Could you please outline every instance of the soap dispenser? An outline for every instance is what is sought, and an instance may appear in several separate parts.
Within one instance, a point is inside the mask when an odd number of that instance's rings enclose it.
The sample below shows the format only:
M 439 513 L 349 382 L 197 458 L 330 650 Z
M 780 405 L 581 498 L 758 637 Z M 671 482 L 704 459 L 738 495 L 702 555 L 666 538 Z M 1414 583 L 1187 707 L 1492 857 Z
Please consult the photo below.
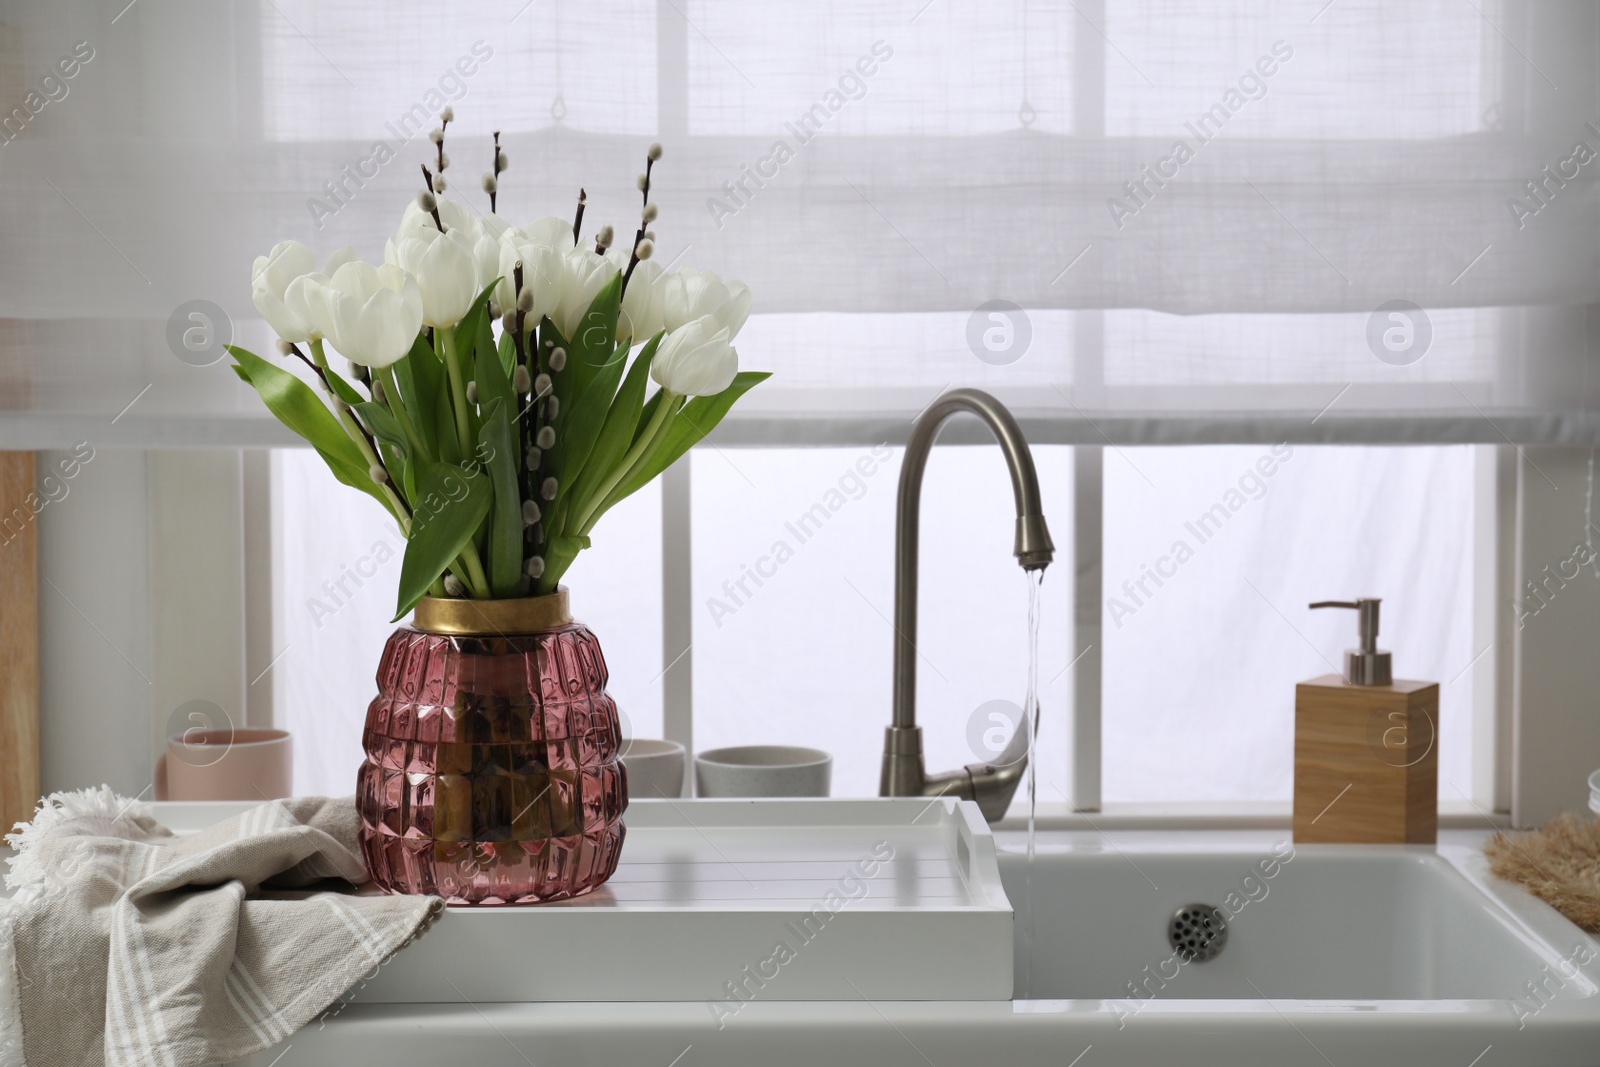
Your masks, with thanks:
M 1344 673 L 1321 676 L 1296 685 L 1293 835 L 1295 842 L 1391 843 L 1432 844 L 1437 836 L 1437 734 L 1439 686 L 1436 682 L 1393 680 L 1390 653 L 1377 650 L 1380 599 L 1366 598 L 1312 603 L 1309 608 L 1346 608 L 1358 611 L 1359 647 L 1346 652 Z

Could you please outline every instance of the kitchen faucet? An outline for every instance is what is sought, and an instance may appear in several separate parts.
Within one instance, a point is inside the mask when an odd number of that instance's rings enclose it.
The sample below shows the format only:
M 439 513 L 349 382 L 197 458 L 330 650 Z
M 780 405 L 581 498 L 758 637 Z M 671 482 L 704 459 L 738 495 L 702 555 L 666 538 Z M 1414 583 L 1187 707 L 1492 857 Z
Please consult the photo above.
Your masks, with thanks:
M 1029 447 L 1011 413 L 994 397 L 977 389 L 961 388 L 942 393 L 915 422 L 904 455 L 898 495 L 895 577 L 893 719 L 886 732 L 880 787 L 880 796 L 951 796 L 974 800 L 990 823 L 1002 818 L 1021 780 L 1027 761 L 1028 724 L 1020 723 L 1004 752 L 992 763 L 970 764 L 960 770 L 930 775 L 925 770 L 920 727 L 916 723 L 916 656 L 919 516 L 922 483 L 929 454 L 941 427 L 959 412 L 969 412 L 987 423 L 1001 447 L 1010 473 L 1017 513 L 1013 554 L 1025 571 L 1043 570 L 1052 560 L 1054 548 L 1043 516 L 1036 473 Z

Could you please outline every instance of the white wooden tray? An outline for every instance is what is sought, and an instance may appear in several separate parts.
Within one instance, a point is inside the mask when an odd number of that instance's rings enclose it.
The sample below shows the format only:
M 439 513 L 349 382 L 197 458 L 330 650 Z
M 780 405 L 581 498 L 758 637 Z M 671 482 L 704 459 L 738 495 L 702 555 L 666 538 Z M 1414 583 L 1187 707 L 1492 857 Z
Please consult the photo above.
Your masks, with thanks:
M 705 1001 L 714 1013 L 736 1013 L 748 1001 L 869 1000 L 1010 1000 L 1013 974 L 1012 909 L 1002 889 L 992 836 L 975 804 L 943 799 L 636 800 L 624 816 L 628 831 L 619 868 L 609 883 L 583 899 L 547 905 L 488 908 L 450 907 L 430 931 L 357 988 L 350 999 L 358 1003 Z M 166 804 L 157 815 L 178 831 L 230 813 L 240 805 Z

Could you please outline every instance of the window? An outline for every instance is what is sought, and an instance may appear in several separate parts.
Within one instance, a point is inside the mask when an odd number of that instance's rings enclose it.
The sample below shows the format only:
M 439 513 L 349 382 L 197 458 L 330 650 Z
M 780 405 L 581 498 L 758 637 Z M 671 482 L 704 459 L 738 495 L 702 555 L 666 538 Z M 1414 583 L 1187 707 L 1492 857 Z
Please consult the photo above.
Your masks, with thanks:
M 1339 670 L 1355 629 L 1347 613 L 1306 611 L 1311 599 L 1383 596 L 1382 647 L 1394 653 L 1397 675 L 1440 681 L 1440 800 L 1447 808 L 1493 796 L 1475 749 L 1494 715 L 1492 633 L 1481 575 L 1486 510 L 1479 498 L 1493 450 L 1477 446 L 1345 447 L 1286 444 L 1108 448 L 1101 451 L 1101 689 L 1099 705 L 1075 703 L 1072 669 L 1085 649 L 1073 621 L 1074 571 L 1084 563 L 1075 541 L 1073 448 L 1033 446 L 1057 558 L 1042 587 L 1039 654 L 1039 803 L 1062 808 L 1074 797 L 1074 718 L 1099 720 L 1101 804 L 1286 803 L 1291 791 L 1294 683 Z M 700 447 L 689 455 L 693 748 L 754 743 L 810 744 L 834 754 L 834 796 L 874 796 L 891 699 L 894 530 L 900 447 L 878 445 L 793 448 Z M 1013 513 L 1008 474 L 995 447 L 938 447 L 924 481 L 917 702 L 930 771 L 983 761 L 1007 739 L 1024 699 L 1028 665 L 1027 580 L 1010 557 Z M 357 509 L 309 451 L 285 451 L 275 459 L 282 530 L 303 531 L 318 514 L 317 538 L 283 538 L 279 600 L 288 651 L 278 669 L 279 717 L 304 740 L 297 788 L 344 791 L 359 760 L 359 732 L 395 591 L 399 541 L 377 509 Z M 634 736 L 663 734 L 663 571 L 659 482 L 611 515 L 569 579 L 577 613 L 599 635 L 611 666 L 611 689 Z
M 694 574 L 694 740 L 698 750 L 731 744 L 782 743 L 818 746 L 834 754 L 834 795 L 877 795 L 884 728 L 890 725 L 895 508 L 902 448 L 875 446 L 793 449 L 698 449 L 692 455 Z M 1011 557 L 1014 513 L 1009 478 L 997 447 L 936 448 L 923 487 L 920 562 L 917 705 L 929 771 L 951 770 L 998 755 L 991 711 L 1015 724 L 1026 692 L 1028 579 Z M 1061 674 L 1068 661 L 1072 596 L 1071 449 L 1042 446 L 1034 454 L 1059 562 L 1045 571 L 1040 632 L 1041 734 L 1053 739 L 1039 765 L 1041 794 L 1048 800 L 1068 789 L 1065 737 L 1069 706 Z
M 1493 671 L 1477 621 L 1475 495 L 1478 447 L 1322 447 L 1283 444 L 1108 450 L 1105 458 L 1103 797 L 1113 802 L 1286 801 L 1291 798 L 1295 683 L 1343 670 L 1343 651 L 1356 645 L 1353 612 L 1307 610 L 1309 601 L 1380 595 L 1380 648 L 1393 652 L 1396 677 L 1438 680 L 1441 718 L 1437 726 L 1440 800 L 1452 804 L 1472 796 L 1475 702 L 1492 692 L 1492 686 L 1475 687 L 1473 672 Z
M 1496 705 L 1493 609 L 1497 494 L 1489 446 L 1441 443 L 1450 419 L 1477 418 L 1471 440 L 1499 440 L 1495 413 L 1536 406 L 1571 369 L 1513 339 L 1530 324 L 1518 307 L 1529 270 L 1558 285 L 1531 235 L 1483 259 L 1493 235 L 1452 198 L 1413 192 L 1415 173 L 1479 173 L 1484 140 L 1506 126 L 1503 13 L 1440 4 L 1343 6 L 1334 13 L 1234 5 L 1201 13 L 1154 0 L 1055 9 L 1024 0 L 975 10 L 827 4 L 791 10 L 703 0 L 633 7 L 621 21 L 558 3 L 547 19 L 554 42 L 501 41 L 467 89 L 462 132 L 482 133 L 485 111 L 515 134 L 560 138 L 559 166 L 610 161 L 608 136 L 670 134 L 681 187 L 663 186 L 662 257 L 688 250 L 754 285 L 758 302 L 739 347 L 775 378 L 748 398 L 672 487 L 655 486 L 609 520 L 567 582 L 611 657 L 612 688 L 634 732 L 692 738 L 694 749 L 763 741 L 818 745 L 834 752 L 836 795 L 873 795 L 890 700 L 897 441 L 933 396 L 957 383 L 991 390 L 1026 421 L 1058 550 L 1043 586 L 1039 652 L 1041 803 L 1282 804 L 1290 795 L 1293 683 L 1337 667 L 1354 631 L 1349 618 L 1305 609 L 1309 599 L 1383 596 L 1385 641 L 1402 673 L 1441 680 L 1441 799 L 1493 800 Z M 991 446 L 938 448 L 924 490 L 918 702 L 930 770 L 981 760 L 991 702 L 1021 703 L 1027 674 L 1026 581 L 1010 559 L 1010 486 Z M 337 93 L 305 110 L 304 79 L 335 90 L 338 73 L 282 22 L 304 18 L 335 42 L 362 32 L 339 11 L 265 12 L 269 130 L 283 141 L 365 137 L 395 94 Z M 285 584 L 313 590 L 379 532 L 285 554 Z M 1024 342 L 995 360 L 977 350 L 987 300 L 1009 296 L 1002 323 Z M 1405 297 L 1407 351 L 1380 353 L 1383 301 Z M 344 514 L 309 500 L 332 482 L 295 457 L 279 468 L 318 513 Z M 663 494 L 681 494 L 688 529 L 663 550 Z M 408 69 L 452 62 L 450 41 L 412 43 Z M 667 707 L 665 675 L 688 671 L 686 706 Z M 349 747 L 308 773 L 336 789 Z M 542 172 L 528 194 L 547 204 L 570 190 Z M 604 46 L 617 80 L 577 79 Z M 759 165 L 777 137 L 797 153 L 770 172 Z M 662 599 L 681 567 L 691 574 L 680 603 Z M 366 678 L 339 698 L 358 718 Z M 1175 139 L 1192 154 L 1162 170 Z M 364 234 L 376 215 L 340 221 Z

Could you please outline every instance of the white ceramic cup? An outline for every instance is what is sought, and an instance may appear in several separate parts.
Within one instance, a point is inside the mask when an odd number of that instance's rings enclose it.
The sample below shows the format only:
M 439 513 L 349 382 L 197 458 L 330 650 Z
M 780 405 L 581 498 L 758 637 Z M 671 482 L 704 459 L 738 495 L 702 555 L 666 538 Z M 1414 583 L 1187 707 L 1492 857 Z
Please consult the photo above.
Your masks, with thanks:
M 827 797 L 830 790 L 832 757 L 824 751 L 807 747 L 772 745 L 754 745 L 715 749 L 697 754 L 695 760 L 697 797 Z
M 681 796 L 686 762 L 686 748 L 677 742 L 657 739 L 630 738 L 624 741 L 620 758 L 626 767 L 630 799 L 676 798 Z

